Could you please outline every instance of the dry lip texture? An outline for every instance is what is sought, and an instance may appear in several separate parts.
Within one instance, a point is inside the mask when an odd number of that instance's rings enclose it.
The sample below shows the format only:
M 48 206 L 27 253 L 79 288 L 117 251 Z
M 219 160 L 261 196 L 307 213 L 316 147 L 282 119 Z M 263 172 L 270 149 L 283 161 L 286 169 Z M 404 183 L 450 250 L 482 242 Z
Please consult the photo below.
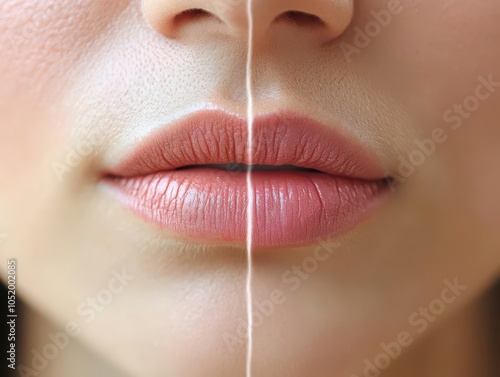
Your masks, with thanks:
M 123 161 L 108 174 L 106 179 L 112 186 L 119 200 L 141 218 L 162 228 L 196 239 L 211 241 L 245 242 L 247 229 L 248 191 L 246 174 L 218 169 L 213 166 L 233 163 L 272 166 L 293 166 L 312 170 L 292 170 L 286 169 L 274 171 L 256 170 L 251 173 L 254 198 L 253 244 L 257 247 L 280 247 L 313 243 L 320 237 L 336 234 L 349 230 L 359 222 L 380 202 L 387 185 L 376 159 L 364 148 L 333 130 L 310 119 L 293 114 L 278 114 L 257 118 L 254 122 L 252 157 L 250 162 L 247 147 L 247 125 L 244 119 L 218 111 L 202 111 L 194 114 L 153 134 L 143 142 Z

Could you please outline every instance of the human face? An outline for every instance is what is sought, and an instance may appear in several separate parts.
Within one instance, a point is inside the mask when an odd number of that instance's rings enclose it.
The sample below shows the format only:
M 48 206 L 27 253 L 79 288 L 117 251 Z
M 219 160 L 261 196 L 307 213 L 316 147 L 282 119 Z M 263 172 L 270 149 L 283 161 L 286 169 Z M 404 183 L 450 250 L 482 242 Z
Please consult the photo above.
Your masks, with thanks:
M 379 343 L 394 341 L 403 330 L 415 339 L 443 318 L 435 312 L 432 320 L 412 315 L 440 298 L 448 315 L 478 296 L 499 272 L 500 176 L 497 172 L 500 134 L 500 50 L 499 1 L 369 0 L 252 0 L 253 23 L 248 23 L 246 1 L 185 0 L 33 1 L 1 1 L 0 43 L 1 116 L 0 159 L 0 212 L 4 220 L 5 256 L 17 258 L 20 274 L 18 289 L 23 299 L 61 327 L 74 320 L 82 331 L 74 338 L 126 373 L 143 376 L 243 376 L 246 353 L 246 271 L 245 216 L 233 219 L 241 233 L 222 242 L 213 234 L 193 237 L 184 229 L 162 229 L 123 205 L 105 177 L 157 132 L 164 132 L 186 114 L 214 108 L 241 120 L 292 112 L 321 124 L 359 146 L 393 183 L 372 211 L 338 234 L 314 234 L 315 240 L 299 239 L 258 244 L 252 254 L 254 319 L 252 368 L 256 376 L 337 376 L 363 373 L 363 359 L 373 360 L 381 352 Z M 287 229 L 286 220 L 303 221 L 299 215 L 274 222 L 260 231 Z M 250 73 L 252 117 L 248 116 Z M 265 215 L 268 207 L 256 204 Z M 228 194 L 226 202 L 239 199 Z M 250 24 L 253 32 L 249 47 Z

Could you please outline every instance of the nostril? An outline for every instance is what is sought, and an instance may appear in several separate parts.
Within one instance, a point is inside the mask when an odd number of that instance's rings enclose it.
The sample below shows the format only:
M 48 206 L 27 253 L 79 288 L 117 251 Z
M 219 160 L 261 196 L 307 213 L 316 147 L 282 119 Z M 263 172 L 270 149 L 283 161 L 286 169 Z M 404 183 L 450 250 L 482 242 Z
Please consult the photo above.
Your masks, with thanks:
M 193 21 L 198 21 L 204 19 L 212 18 L 220 19 L 213 14 L 203 9 L 197 8 L 189 9 L 182 12 L 176 15 L 173 21 L 175 26 L 177 27 Z
M 275 20 L 278 21 L 292 22 L 298 25 L 311 26 L 320 26 L 325 25 L 324 21 L 319 17 L 313 14 L 308 13 L 299 11 L 288 11 L 279 15 Z

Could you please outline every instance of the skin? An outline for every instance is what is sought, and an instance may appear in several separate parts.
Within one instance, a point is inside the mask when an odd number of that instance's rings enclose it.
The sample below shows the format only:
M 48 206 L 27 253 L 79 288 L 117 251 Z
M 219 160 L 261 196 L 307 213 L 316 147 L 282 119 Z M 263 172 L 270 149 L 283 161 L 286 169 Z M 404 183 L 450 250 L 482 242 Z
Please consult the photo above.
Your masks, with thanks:
M 0 212 L 7 237 L 2 244 L 2 259 L 18 258 L 18 296 L 32 308 L 29 315 L 47 318 L 52 332 L 60 332 L 69 321 L 75 321 L 83 331 L 37 376 L 56 375 L 87 353 L 86 365 L 106 365 L 124 375 L 157 376 L 244 376 L 247 339 L 238 335 L 246 321 L 245 291 L 246 253 L 241 245 L 210 245 L 161 233 L 133 216 L 108 195 L 99 179 L 100 173 L 117 163 L 139 140 L 154 131 L 160 121 L 206 101 L 245 116 L 247 103 L 245 82 L 248 29 L 245 1 L 146 0 L 66 1 L 5 0 L 0 2 L 0 119 Z M 340 120 L 342 130 L 373 150 L 396 183 L 388 204 L 350 233 L 322 241 L 322 251 L 335 250 L 309 274 L 301 267 L 318 246 L 255 253 L 253 299 L 256 306 L 275 297 L 273 310 L 254 330 L 254 376 L 362 376 L 366 358 L 373 361 L 381 351 L 380 343 L 394 342 L 403 331 L 415 341 L 405 349 L 407 363 L 415 362 L 420 345 L 441 327 L 465 317 L 466 308 L 478 307 L 481 295 L 500 274 L 500 214 L 498 160 L 500 80 L 500 4 L 497 0 L 467 1 L 401 0 L 388 25 L 375 34 L 365 48 L 355 44 L 357 28 L 363 29 L 374 19 L 372 11 L 388 10 L 388 1 L 254 0 L 253 79 L 254 108 L 257 114 L 291 108 L 330 125 Z M 448 279 L 466 287 L 420 334 L 408 318 L 440 297 Z M 106 305 L 96 306 L 87 300 L 109 286 L 115 273 L 125 271 L 131 278 Z M 409 160 L 424 140 L 440 134 L 434 149 L 410 175 L 400 169 L 401 159 Z M 453 106 L 474 95 L 483 77 L 497 83 L 491 92 L 481 89 L 478 108 L 470 113 Z M 31 367 L 31 347 L 40 350 L 50 341 L 43 332 L 28 344 L 22 364 Z M 323 27 L 312 20 L 278 18 L 282 13 L 298 9 L 323 19 Z M 89 147 L 68 170 L 58 170 L 82 145 L 87 139 Z M 179 12 L 202 7 L 208 14 L 174 21 Z M 462 114 L 450 121 L 449 108 Z M 2 277 L 5 281 L 6 265 L 2 263 Z

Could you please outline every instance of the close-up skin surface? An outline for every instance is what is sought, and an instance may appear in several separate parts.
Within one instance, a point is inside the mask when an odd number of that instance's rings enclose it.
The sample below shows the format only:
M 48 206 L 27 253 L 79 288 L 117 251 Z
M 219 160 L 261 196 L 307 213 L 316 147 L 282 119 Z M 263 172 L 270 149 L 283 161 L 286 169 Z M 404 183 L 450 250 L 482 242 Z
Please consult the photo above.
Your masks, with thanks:
M 70 376 L 212 377 L 259 376 L 273 377 L 494 376 L 490 353 L 498 355 L 486 338 L 492 326 L 485 318 L 485 294 L 500 276 L 500 147 L 500 2 L 496 0 L 197 0 L 0 0 L 0 277 L 6 285 L 9 259 L 17 262 L 16 296 L 24 306 L 16 356 L 16 376 Z M 252 272 L 248 297 L 248 255 Z M 249 300 L 253 314 L 249 330 Z

